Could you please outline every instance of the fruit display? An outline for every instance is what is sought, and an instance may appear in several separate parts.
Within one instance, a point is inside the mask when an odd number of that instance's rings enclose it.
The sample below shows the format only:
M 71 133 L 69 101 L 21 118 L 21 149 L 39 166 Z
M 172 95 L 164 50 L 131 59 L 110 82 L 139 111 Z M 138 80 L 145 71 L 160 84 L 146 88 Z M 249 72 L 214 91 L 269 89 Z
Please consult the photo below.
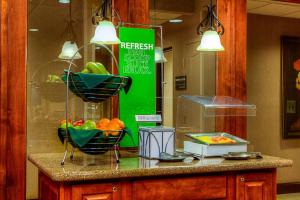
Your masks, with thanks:
M 223 136 L 194 136 L 194 138 L 205 143 L 210 144 L 231 144 L 236 143 L 236 141 L 230 138 Z
M 84 68 L 81 72 L 81 73 L 90 74 L 97 74 L 108 75 L 110 74 L 102 63 L 96 62 L 88 62 Z
M 49 74 L 47 78 L 46 82 L 53 83 L 62 83 L 63 82 L 59 76 L 55 75 L 53 75 Z
M 67 124 L 65 119 L 60 121 L 60 127 L 58 128 L 65 129 L 67 125 L 69 129 L 71 127 L 78 130 L 95 130 L 95 129 L 103 131 L 103 135 L 107 137 L 112 136 L 118 136 L 120 135 L 120 131 L 124 129 L 125 127 L 124 122 L 117 118 L 113 118 L 112 120 L 106 118 L 102 118 L 96 123 L 95 121 L 91 120 L 87 120 L 85 121 L 81 119 L 76 121 L 72 123 L 69 119 Z

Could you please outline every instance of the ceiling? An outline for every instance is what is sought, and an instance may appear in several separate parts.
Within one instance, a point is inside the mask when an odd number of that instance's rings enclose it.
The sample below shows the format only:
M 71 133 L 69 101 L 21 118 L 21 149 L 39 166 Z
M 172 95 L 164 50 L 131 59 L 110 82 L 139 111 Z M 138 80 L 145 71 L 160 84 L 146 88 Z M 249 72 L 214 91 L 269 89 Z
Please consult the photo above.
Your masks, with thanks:
M 152 11 L 151 10 L 150 15 L 151 24 L 155 24 L 157 25 L 162 24 L 170 20 L 171 19 L 176 19 L 181 17 L 182 15 L 182 14 L 174 12 L 175 13 L 170 12 L 158 11 Z
M 300 4 L 281 2 L 277 1 L 265 0 L 248 0 L 247 2 L 248 6 L 247 4 L 248 13 L 266 15 L 284 17 L 295 18 L 300 19 Z
M 277 0 L 247 0 L 247 7 L 248 13 L 254 14 L 267 15 L 273 16 L 284 17 L 300 19 L 300 4 L 293 3 L 281 2 Z M 187 13 L 173 12 L 171 10 L 165 11 L 161 10 L 155 11 L 157 10 L 151 10 L 150 15 L 151 23 L 154 24 L 162 24 L 166 22 L 171 19 L 180 18 L 182 18 Z
M 154 7 L 151 3 L 150 5 L 151 8 L 150 13 L 151 24 L 162 24 L 172 19 L 181 18 L 185 15 L 189 15 L 193 14 L 194 10 L 194 6 L 197 1 L 205 1 L 203 0 L 179 0 L 175 1 L 171 0 L 156 0 L 156 6 Z M 283 2 L 279 2 L 278 0 L 247 0 L 248 13 L 265 15 L 285 17 L 294 18 L 300 19 L 300 4 L 296 4 Z M 30 11 L 33 10 L 42 5 L 53 6 L 63 6 L 63 4 L 57 3 L 57 0 L 29 0 L 30 4 Z M 81 0 L 74 0 L 73 6 L 75 7 L 80 4 Z M 92 2 L 96 0 L 88 0 Z M 152 3 L 153 0 L 148 0 Z

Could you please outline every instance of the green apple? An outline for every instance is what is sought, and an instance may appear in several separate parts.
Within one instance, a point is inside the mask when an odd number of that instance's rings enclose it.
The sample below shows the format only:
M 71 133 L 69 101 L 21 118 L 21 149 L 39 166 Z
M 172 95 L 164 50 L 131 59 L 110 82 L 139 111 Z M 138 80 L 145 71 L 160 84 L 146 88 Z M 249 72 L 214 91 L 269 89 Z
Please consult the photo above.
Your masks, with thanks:
M 63 123 L 59 126 L 61 127 L 59 128 L 66 129 L 67 124 L 66 123 L 66 122 Z M 69 121 L 68 126 L 68 128 L 73 127 L 73 126 Z
M 83 73 L 88 73 L 86 74 L 91 73 L 87 68 L 85 68 L 80 72 Z
M 110 74 L 106 69 L 103 64 L 96 62 L 88 62 L 85 67 L 82 71 L 82 73 L 86 73 L 101 74 Z
M 100 70 L 102 72 L 99 74 L 107 74 L 105 75 L 110 74 L 102 63 L 100 63 L 96 62 L 96 64 Z
M 92 120 L 89 120 L 85 121 L 85 122 L 81 127 L 82 130 L 91 130 L 96 129 L 96 123 Z
M 85 68 L 91 72 L 91 73 L 96 74 L 101 74 L 101 70 L 95 62 L 89 62 L 87 63 Z
M 74 126 L 73 128 L 77 130 L 81 130 L 82 128 L 82 126 Z

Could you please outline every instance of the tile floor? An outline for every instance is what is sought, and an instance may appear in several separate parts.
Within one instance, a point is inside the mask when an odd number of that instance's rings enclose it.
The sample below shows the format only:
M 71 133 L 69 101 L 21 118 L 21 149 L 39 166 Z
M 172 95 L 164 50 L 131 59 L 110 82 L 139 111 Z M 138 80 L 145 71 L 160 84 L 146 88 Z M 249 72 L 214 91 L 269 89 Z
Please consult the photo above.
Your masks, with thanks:
M 285 194 L 277 195 L 277 200 L 300 200 L 300 193 L 288 193 L 290 194 Z

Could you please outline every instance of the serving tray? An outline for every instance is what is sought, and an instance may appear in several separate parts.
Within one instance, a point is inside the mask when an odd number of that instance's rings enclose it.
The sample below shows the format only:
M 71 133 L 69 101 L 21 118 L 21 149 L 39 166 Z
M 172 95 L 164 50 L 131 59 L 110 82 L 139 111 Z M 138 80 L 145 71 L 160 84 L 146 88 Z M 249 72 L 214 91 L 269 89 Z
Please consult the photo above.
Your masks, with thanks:
M 227 133 L 223 132 L 217 132 L 213 133 L 190 133 L 184 134 L 188 137 L 193 139 L 193 141 L 198 143 L 207 145 L 212 146 L 223 146 L 234 145 L 249 144 L 249 142 L 245 140 Z M 211 137 L 218 136 L 220 137 L 221 136 L 229 138 L 235 141 L 235 143 L 212 143 L 208 143 L 202 140 L 196 138 L 200 136 L 207 136 Z

